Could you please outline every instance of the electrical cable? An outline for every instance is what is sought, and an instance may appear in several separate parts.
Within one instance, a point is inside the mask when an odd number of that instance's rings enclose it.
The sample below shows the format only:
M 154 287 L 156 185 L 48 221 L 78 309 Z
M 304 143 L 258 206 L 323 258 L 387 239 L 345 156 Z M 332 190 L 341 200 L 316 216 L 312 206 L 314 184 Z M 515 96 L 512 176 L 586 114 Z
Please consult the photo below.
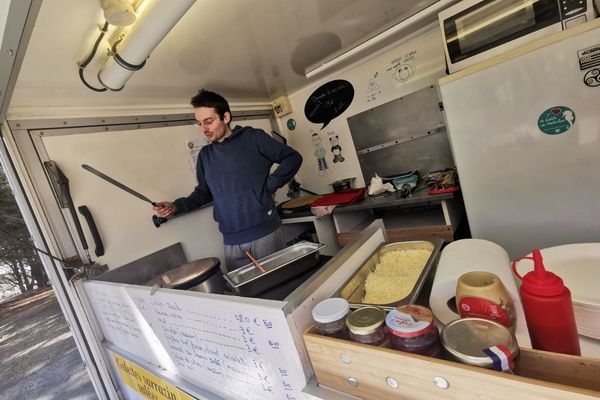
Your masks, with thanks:
M 137 65 L 135 65 L 131 64 L 126 61 L 117 53 L 115 47 L 113 50 L 113 57 L 114 59 L 121 67 L 130 71 L 137 71 L 141 69 L 145 66 L 146 62 L 146 60 L 144 60 L 141 64 Z
M 106 88 L 97 88 L 89 84 L 85 79 L 83 72 L 84 70 L 94 57 L 96 53 L 101 41 L 108 29 L 109 24 L 105 20 L 104 26 L 99 30 L 101 31 L 95 43 L 91 52 L 85 61 L 79 64 L 79 75 L 80 79 L 85 86 L 94 91 L 99 92 L 103 92 L 107 90 Z
M 2 233 L 9 237 L 22 243 L 49 257 L 62 263 L 65 266 L 62 268 L 71 269 L 77 271 L 81 269 L 73 266 L 72 266 L 64 260 L 54 256 L 38 248 L 25 240 L 24 240 L 13 235 L 7 231 L 2 228 L 0 228 L 0 233 Z

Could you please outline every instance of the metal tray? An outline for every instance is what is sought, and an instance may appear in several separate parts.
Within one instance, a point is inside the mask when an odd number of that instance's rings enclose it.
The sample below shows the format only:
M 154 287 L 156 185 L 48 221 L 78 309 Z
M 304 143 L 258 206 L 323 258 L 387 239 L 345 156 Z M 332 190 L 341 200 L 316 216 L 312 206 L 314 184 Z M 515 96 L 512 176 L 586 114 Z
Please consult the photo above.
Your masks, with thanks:
M 398 242 L 381 245 L 342 287 L 336 295 L 347 300 L 353 308 L 369 305 L 374 305 L 389 310 L 401 305 L 415 303 L 422 287 L 427 277 L 431 271 L 439 255 L 443 240 L 439 239 L 434 239 L 426 241 L 416 241 Z M 363 303 L 362 300 L 365 294 L 365 282 L 369 273 L 373 272 L 380 258 L 384 253 L 395 250 L 407 250 L 409 249 L 426 249 L 432 251 L 422 270 L 420 275 L 410 293 L 405 297 L 394 302 L 386 304 L 379 304 Z
M 239 268 L 224 275 L 225 279 L 232 288 L 239 294 L 243 296 L 254 296 L 261 293 L 294 277 L 318 265 L 320 256 L 319 251 L 326 245 L 306 241 L 302 241 L 284 249 L 258 260 L 258 261 L 266 271 L 263 273 L 256 268 L 254 264 L 250 263 Z

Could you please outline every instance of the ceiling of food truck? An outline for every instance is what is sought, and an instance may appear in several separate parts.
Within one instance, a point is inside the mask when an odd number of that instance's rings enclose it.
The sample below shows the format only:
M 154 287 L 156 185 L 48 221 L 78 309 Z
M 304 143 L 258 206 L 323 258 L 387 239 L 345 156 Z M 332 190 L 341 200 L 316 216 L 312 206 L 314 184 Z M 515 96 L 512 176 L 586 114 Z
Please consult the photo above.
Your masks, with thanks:
M 98 27 L 104 20 L 99 0 L 53 0 L 42 2 L 12 98 L 11 107 L 154 105 L 159 104 L 184 104 L 201 86 L 216 91 L 237 102 L 270 101 L 282 95 L 288 95 L 311 83 L 304 75 L 306 68 L 340 50 L 367 39 L 437 1 L 387 0 L 225 0 L 198 0 L 153 52 L 142 70 L 135 72 L 122 91 L 97 93 L 85 88 L 79 79 L 77 62 L 87 57 L 99 32 Z M 107 57 L 104 50 L 84 72 L 91 84 L 100 86 L 95 76 Z

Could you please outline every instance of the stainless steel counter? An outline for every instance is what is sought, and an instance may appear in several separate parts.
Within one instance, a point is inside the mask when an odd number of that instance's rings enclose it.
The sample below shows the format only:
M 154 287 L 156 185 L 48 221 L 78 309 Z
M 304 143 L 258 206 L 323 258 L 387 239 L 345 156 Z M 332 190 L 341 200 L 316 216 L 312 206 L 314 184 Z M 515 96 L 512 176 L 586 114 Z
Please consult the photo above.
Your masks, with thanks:
M 381 208 L 407 208 L 415 206 L 420 206 L 435 205 L 439 204 L 444 200 L 455 198 L 453 193 L 433 195 L 428 195 L 426 191 L 424 190 L 403 199 L 398 197 L 396 192 L 386 197 L 378 198 L 377 196 L 371 197 L 367 197 L 361 201 L 356 203 L 336 207 L 333 211 L 334 214 L 370 209 Z

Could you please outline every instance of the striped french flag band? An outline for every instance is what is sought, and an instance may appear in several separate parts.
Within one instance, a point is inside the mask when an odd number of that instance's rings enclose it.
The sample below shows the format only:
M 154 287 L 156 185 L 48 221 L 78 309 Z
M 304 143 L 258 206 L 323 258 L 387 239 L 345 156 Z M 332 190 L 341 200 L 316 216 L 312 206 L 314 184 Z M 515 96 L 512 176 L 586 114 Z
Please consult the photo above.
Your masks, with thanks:
M 499 371 L 511 371 L 514 367 L 513 359 L 511 351 L 503 345 L 498 345 L 483 349 L 483 351 L 493 362 L 493 369 Z

